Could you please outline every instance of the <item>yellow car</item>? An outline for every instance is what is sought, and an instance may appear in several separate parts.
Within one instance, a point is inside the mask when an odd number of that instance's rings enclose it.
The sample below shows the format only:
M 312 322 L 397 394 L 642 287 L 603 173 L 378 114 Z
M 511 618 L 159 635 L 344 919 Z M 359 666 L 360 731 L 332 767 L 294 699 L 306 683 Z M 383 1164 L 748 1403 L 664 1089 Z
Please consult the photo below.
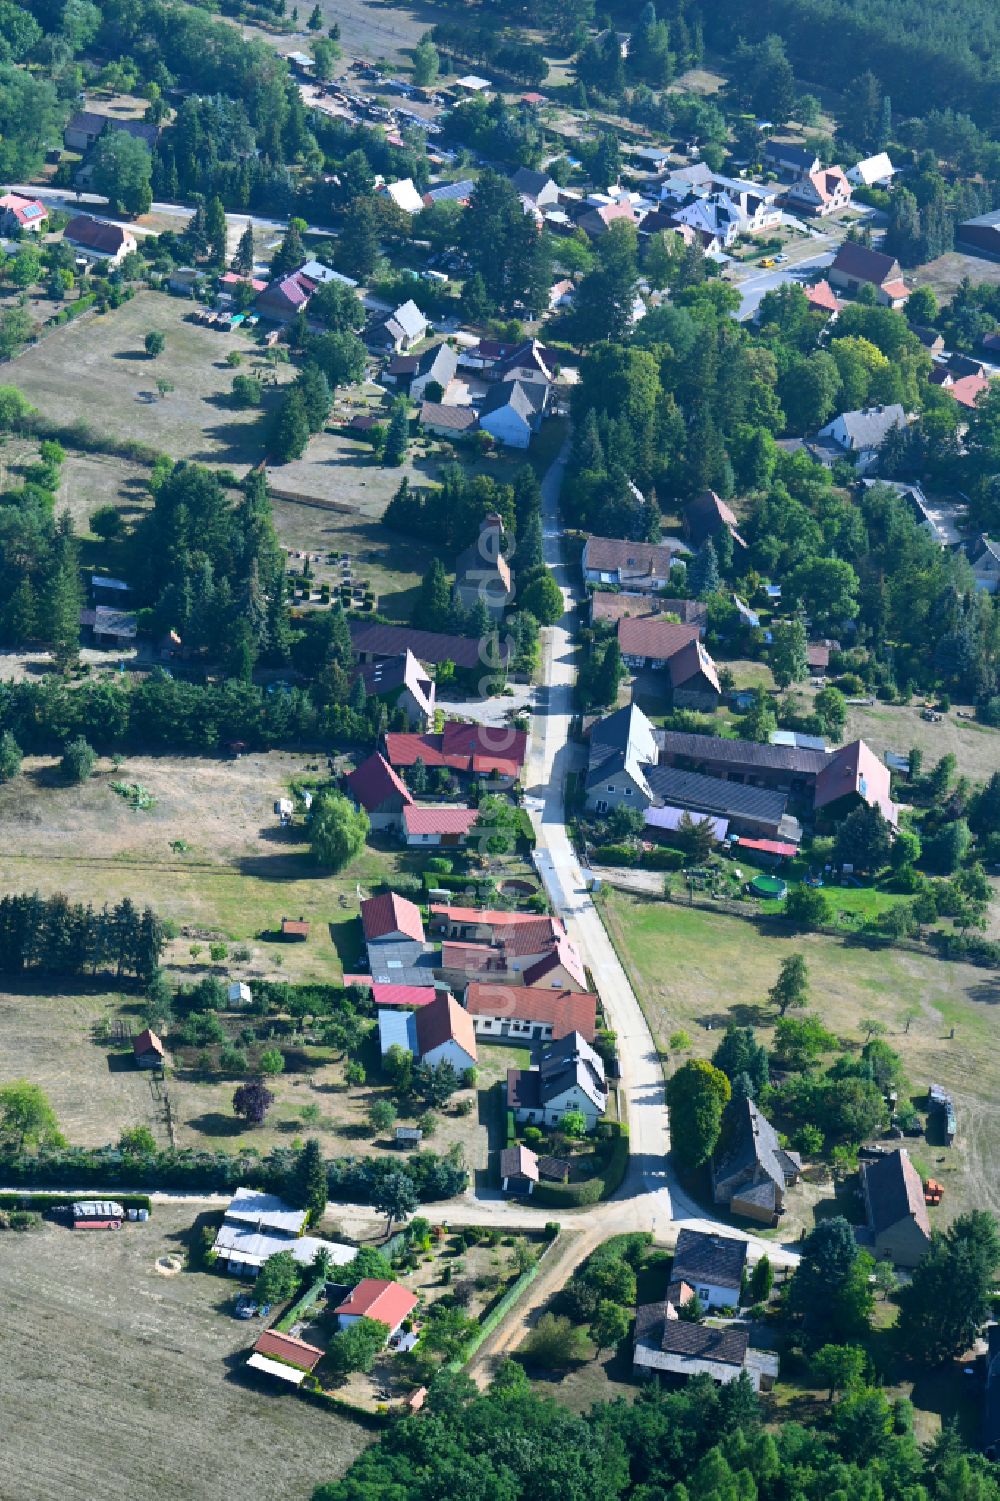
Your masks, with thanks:
M 772 268 L 777 264 L 774 258 L 769 257 L 762 259 L 759 263 L 760 268 L 770 269 Z

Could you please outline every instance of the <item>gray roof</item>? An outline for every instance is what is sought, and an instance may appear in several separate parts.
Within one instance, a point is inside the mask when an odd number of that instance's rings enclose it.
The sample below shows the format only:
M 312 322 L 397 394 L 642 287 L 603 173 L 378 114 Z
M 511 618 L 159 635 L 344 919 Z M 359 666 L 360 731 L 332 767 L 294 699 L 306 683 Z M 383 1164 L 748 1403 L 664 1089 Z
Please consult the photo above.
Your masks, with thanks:
M 1000 208 L 964 221 L 959 225 L 959 229 L 970 227 L 1000 227 Z
M 369 944 L 368 955 L 373 983 L 432 987 L 435 983 L 435 970 L 439 963 L 439 951 L 429 949 L 413 940 L 402 939 Z
M 434 664 L 450 660 L 459 668 L 475 669 L 483 666 L 480 639 L 447 633 L 430 632 L 373 622 L 351 621 L 349 626 L 354 652 L 380 657 L 397 656 L 409 649 L 420 662 Z M 501 638 L 499 642 L 499 656 L 504 663 L 508 660 L 510 650 L 509 643 Z
M 798 1166 L 798 1161 L 784 1152 L 780 1145 L 776 1131 L 752 1100 L 735 1099 L 727 1106 L 724 1117 L 722 1139 L 725 1144 L 725 1153 L 713 1166 L 715 1182 L 723 1181 L 747 1171 L 763 1171 L 772 1186 L 782 1191 Z M 740 1197 L 750 1197 L 749 1191 L 744 1190 Z
M 852 450 L 876 449 L 880 447 L 891 430 L 905 425 L 905 412 L 901 404 L 891 404 L 842 413 L 838 421 L 842 422 Z M 820 430 L 820 436 L 831 434 L 834 425 L 833 421 Z
M 397 307 L 386 321 L 387 326 L 393 324 L 397 325 L 407 337 L 413 340 L 420 338 L 428 326 L 427 320 L 415 303 L 411 299 Z
M 930 1228 L 921 1180 L 905 1149 L 899 1149 L 860 1165 L 860 1174 L 865 1196 L 869 1228 L 876 1236 L 906 1219 L 911 1219 L 929 1240 Z
M 654 734 L 661 754 L 666 757 L 686 757 L 703 764 L 716 764 L 722 766 L 738 765 L 802 775 L 817 775 L 829 759 L 826 752 L 776 744 L 767 744 L 680 732 L 656 730 Z
M 498 410 L 508 407 L 517 413 L 526 423 L 530 424 L 544 399 L 544 387 L 539 392 L 539 400 L 535 399 L 532 393 L 537 387 L 516 380 L 503 382 L 491 388 L 480 409 L 480 419 Z
M 417 377 L 427 376 L 437 381 L 445 388 L 454 377 L 458 366 L 458 356 L 448 343 L 442 343 L 424 351 L 419 357 L 416 369 Z
M 747 1256 L 747 1242 L 741 1239 L 682 1228 L 678 1235 L 671 1273 L 672 1279 L 688 1281 L 693 1287 L 704 1282 L 718 1287 L 740 1289 Z
M 579 1086 L 596 1107 L 603 1112 L 607 1101 L 607 1089 L 604 1066 L 600 1057 L 579 1032 L 572 1032 L 546 1046 L 539 1062 L 539 1095 L 543 1104 L 559 1096 L 574 1085 Z
M 307 1216 L 305 1211 L 295 1209 L 278 1196 L 246 1187 L 238 1187 L 225 1213 L 226 1220 L 244 1222 L 289 1235 L 296 1235 L 303 1229 Z
M 518 193 L 534 198 L 553 182 L 547 173 L 521 166 L 511 177 L 511 183 Z
M 438 185 L 430 189 L 425 196 L 433 202 L 456 200 L 462 201 L 468 198 L 474 189 L 474 181 L 467 179 Z
M 670 767 L 659 766 L 647 768 L 646 779 L 656 799 L 670 805 L 698 812 L 725 817 L 744 817 L 748 819 L 779 825 L 785 811 L 788 797 L 783 792 L 736 783 Z
M 800 166 L 804 169 L 810 169 L 817 159 L 816 153 L 803 146 L 788 142 L 769 140 L 764 149 L 764 155 L 775 160 L 790 162 Z
M 616 771 L 626 770 L 635 782 L 648 790 L 644 768 L 655 762 L 655 742 L 653 728 L 646 716 L 636 705 L 630 704 L 596 722 L 590 732 L 590 753 L 587 786 L 602 780 Z

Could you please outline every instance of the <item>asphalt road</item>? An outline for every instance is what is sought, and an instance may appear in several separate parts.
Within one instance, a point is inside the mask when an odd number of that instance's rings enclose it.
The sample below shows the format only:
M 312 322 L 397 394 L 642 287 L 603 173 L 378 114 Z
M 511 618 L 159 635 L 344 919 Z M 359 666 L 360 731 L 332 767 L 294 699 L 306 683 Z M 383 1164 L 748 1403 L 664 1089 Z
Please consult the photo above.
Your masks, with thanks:
M 758 273 L 736 283 L 742 299 L 740 308 L 736 316 L 741 323 L 753 317 L 764 295 L 768 292 L 786 284 L 801 285 L 812 280 L 815 272 L 830 265 L 835 257 L 836 249 L 827 248 L 813 256 L 789 265 Z

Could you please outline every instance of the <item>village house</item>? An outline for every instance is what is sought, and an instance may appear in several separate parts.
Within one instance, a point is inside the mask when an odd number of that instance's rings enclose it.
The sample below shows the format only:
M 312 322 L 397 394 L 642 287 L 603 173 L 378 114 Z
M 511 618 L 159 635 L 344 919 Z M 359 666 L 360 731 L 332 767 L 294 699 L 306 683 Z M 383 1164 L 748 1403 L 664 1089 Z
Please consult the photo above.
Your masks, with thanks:
M 625 616 L 652 617 L 659 615 L 674 616 L 682 624 L 696 627 L 702 640 L 707 629 L 708 607 L 704 601 L 660 596 L 652 596 L 629 592 L 596 589 L 590 596 L 590 618 L 592 624 L 618 621 Z
M 688 1379 L 696 1375 L 706 1375 L 719 1385 L 735 1381 L 745 1372 L 755 1391 L 769 1390 L 778 1376 L 779 1358 L 776 1354 L 749 1346 L 749 1330 L 735 1325 L 714 1326 L 680 1320 L 675 1304 L 668 1299 L 661 1303 L 638 1306 L 636 1315 L 633 1369 L 642 1376 L 666 1375 L 674 1379 Z
M 460 1073 L 476 1065 L 478 1058 L 474 1025 L 471 1017 L 446 990 L 435 992 L 432 1000 L 412 1011 L 397 1009 L 378 1010 L 378 1021 L 381 1053 L 384 1057 L 391 1046 L 398 1046 L 418 1060 L 435 1067 L 447 1062 Z
M 44 227 L 48 217 L 48 213 L 43 203 L 37 199 L 31 199 L 10 191 L 0 197 L 0 231 L 7 233 L 39 233 Z
M 760 838 L 783 839 L 798 844 L 803 834 L 798 821 L 786 812 L 788 801 L 786 793 L 737 783 L 661 765 L 645 768 L 654 808 L 673 810 L 724 821 L 728 832 Z
M 834 292 L 828 281 L 824 278 L 813 284 L 803 288 L 805 296 L 811 307 L 828 316 L 832 320 L 841 310 L 842 304 Z
M 898 261 L 883 252 L 874 250 L 856 241 L 846 240 L 841 243 L 826 275 L 832 286 L 855 292 L 864 284 L 875 288 L 878 304 L 895 308 L 902 307 L 909 295 Z
M 471 610 L 480 602 L 484 604 L 492 618 L 498 619 L 513 599 L 514 592 L 510 568 L 503 552 L 504 528 L 502 519 L 497 513 L 490 513 L 482 519 L 477 540 L 461 552 L 456 563 L 456 579 L 454 591 L 456 601 L 464 610 Z
M 931 1233 L 921 1179 L 904 1148 L 861 1162 L 859 1172 L 866 1217 L 866 1230 L 857 1234 L 859 1240 L 878 1258 L 906 1268 L 915 1267 L 929 1249 Z
M 632 592 L 649 593 L 661 592 L 669 588 L 671 568 L 690 550 L 684 543 L 646 543 L 590 535 L 584 546 L 581 564 L 586 582 L 625 586 Z
M 481 639 L 449 633 L 430 632 L 371 622 L 351 620 L 349 626 L 355 656 L 361 665 L 398 657 L 409 648 L 420 663 L 428 667 L 450 662 L 459 670 L 496 674 L 504 671 L 510 654 L 510 644 L 504 640 L 490 643 L 489 651 L 492 655 L 485 655 Z
M 542 209 L 558 204 L 560 191 L 558 185 L 548 174 L 525 167 L 519 167 L 510 178 L 511 184 L 520 197 L 528 199 L 536 208 Z
M 572 1032 L 579 1033 L 592 1046 L 596 1033 L 597 999 L 593 993 L 558 990 L 542 986 L 512 986 L 472 980 L 466 987 L 463 1004 L 473 1021 L 477 1038 L 502 1040 L 513 1039 L 530 1042 L 558 1040 Z
M 423 921 L 418 907 L 408 899 L 390 891 L 363 900 L 360 905 L 360 914 L 365 941 L 368 946 L 384 943 L 410 942 L 423 945 L 425 941 Z
M 382 1323 L 386 1328 L 386 1341 L 398 1334 L 402 1325 L 417 1307 L 418 1298 L 401 1284 L 392 1280 L 364 1278 L 350 1292 L 345 1300 L 334 1310 L 341 1330 L 347 1329 L 364 1317 Z
M 411 177 L 382 185 L 377 191 L 384 194 L 399 208 L 405 213 L 412 215 L 420 214 L 425 206 L 424 199 L 415 186 Z
M 997 593 L 1000 588 L 1000 542 L 994 541 L 986 533 L 982 533 L 965 544 L 965 551 L 974 575 L 976 588 L 992 595 Z
M 391 707 L 402 709 L 411 723 L 425 728 L 434 722 L 436 685 L 408 648 L 399 655 L 360 665 L 358 671 L 368 695 L 384 699 Z
M 667 664 L 670 679 L 673 707 L 694 709 L 706 712 L 713 712 L 719 707 L 722 697 L 722 689 L 715 663 L 699 639 L 695 639 L 671 656 Z
M 386 736 L 386 756 L 395 769 L 410 769 L 420 760 L 426 768 L 445 767 L 460 774 L 490 777 L 491 781 L 513 783 L 522 772 L 527 748 L 527 733 L 505 725 L 482 725 L 446 720 L 441 733 L 421 735 L 403 732 L 389 732 Z
M 426 336 L 431 325 L 411 298 L 396 308 L 394 312 L 380 324 L 377 336 L 382 345 L 397 352 L 409 350 L 422 341 Z
M 743 1277 L 747 1262 L 747 1242 L 735 1237 L 682 1228 L 678 1235 L 671 1271 L 671 1280 L 689 1283 L 706 1309 L 714 1309 L 738 1306 Z
M 842 168 L 837 165 L 805 173 L 787 188 L 784 197 L 789 209 L 810 214 L 815 217 L 825 217 L 841 212 L 850 206 L 853 188 Z
M 413 847 L 463 847 L 472 833 L 478 818 L 478 809 L 451 805 L 437 806 L 415 805 L 411 802 L 403 808 L 403 833 L 406 845 Z
M 596 722 L 590 732 L 588 771 L 585 784 L 586 804 L 589 810 L 603 815 L 624 801 L 643 809 L 654 800 L 646 776 L 648 768 L 657 764 L 657 747 L 652 724 L 639 707 L 631 703 Z
M 861 739 L 838 748 L 827 755 L 816 779 L 813 796 L 814 811 L 826 822 L 838 822 L 862 803 L 879 808 L 888 823 L 894 828 L 898 825 L 898 808 L 891 798 L 891 780 L 889 770 Z
M 657 616 L 636 616 L 626 615 L 618 620 L 617 633 L 618 643 L 625 666 L 634 671 L 663 669 L 670 659 L 684 647 L 698 640 L 698 630 L 694 627 L 674 623 Z
M 460 989 L 473 980 L 583 992 L 587 990 L 586 973 L 579 951 L 569 938 L 562 922 L 554 917 L 438 905 L 431 905 L 429 923 L 432 934 L 443 938 L 439 976 Z
M 429 386 L 440 386 L 441 396 L 433 399 L 441 399 L 445 395 L 457 372 L 458 358 L 453 348 L 448 343 L 440 343 L 423 351 L 416 359 L 415 368 L 409 380 L 409 393 L 412 401 L 419 403 L 424 400 Z
M 600 239 L 607 233 L 612 224 L 623 221 L 635 225 L 637 221 L 637 216 L 631 202 L 618 200 L 587 206 L 576 220 L 576 228 L 581 229 L 592 239 Z
M 906 427 L 905 409 L 897 403 L 842 413 L 819 430 L 818 439 L 827 443 L 835 452 L 852 459 L 859 472 L 865 473 L 877 464 L 880 448 L 893 429 Z
M 472 407 L 446 405 L 442 403 L 422 401 L 418 413 L 418 420 L 422 428 L 438 436 L 450 439 L 465 437 L 474 431 L 478 424 L 477 414 Z
M 696 497 L 683 508 L 683 528 L 685 536 L 694 548 L 700 549 L 707 540 L 716 538 L 722 531 L 728 531 L 736 545 L 745 548 L 747 544 L 740 534 L 737 517 L 729 505 L 712 490 L 707 490 Z
M 538 1065 L 526 1070 L 510 1069 L 507 1075 L 507 1106 L 519 1123 L 558 1126 L 566 1114 L 577 1111 L 584 1116 L 587 1131 L 591 1132 L 607 1109 L 608 1091 L 603 1061 L 579 1033 L 574 1032 L 543 1047 Z
M 783 1212 L 786 1189 L 798 1182 L 801 1175 L 801 1161 L 798 1155 L 781 1148 L 776 1131 L 751 1099 L 735 1098 L 725 1108 L 719 1149 L 713 1161 L 712 1170 L 714 1203 L 726 1205 L 732 1213 L 771 1226 L 775 1225 Z
M 496 442 L 508 447 L 527 449 L 534 433 L 538 430 L 547 402 L 548 388 L 539 382 L 505 381 L 488 391 L 479 409 L 479 428 L 492 436 Z
M 855 186 L 868 188 L 875 187 L 889 187 L 896 171 L 887 152 L 882 151 L 860 161 L 847 170 L 848 181 Z
M 137 249 L 137 241 L 132 232 L 122 225 L 96 219 L 88 215 L 81 214 L 73 217 L 64 229 L 64 239 L 69 243 L 78 247 L 88 255 L 115 265 L 119 264 L 126 256 Z
M 790 174 L 797 177 L 817 171 L 822 167 L 819 157 L 805 146 L 772 138 L 766 142 L 762 155 L 763 165 L 768 169 L 776 173 Z
M 305 274 L 304 267 L 271 281 L 256 298 L 254 308 L 260 316 L 275 322 L 287 323 L 306 309 L 320 282 Z
M 413 798 L 400 777 L 380 753 L 374 752 L 345 778 L 345 789 L 356 805 L 366 812 L 373 830 L 398 832 L 401 828 L 404 808 L 413 805 Z

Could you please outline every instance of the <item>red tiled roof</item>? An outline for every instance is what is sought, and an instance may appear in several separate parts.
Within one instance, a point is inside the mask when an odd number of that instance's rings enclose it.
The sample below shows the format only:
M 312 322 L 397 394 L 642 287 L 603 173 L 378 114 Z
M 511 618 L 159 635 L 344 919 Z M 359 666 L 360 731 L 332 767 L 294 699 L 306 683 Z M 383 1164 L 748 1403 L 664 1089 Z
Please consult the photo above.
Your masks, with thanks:
M 835 312 L 840 310 L 841 304 L 829 283 L 825 278 L 813 285 L 805 288 L 805 296 L 811 305 L 826 311 Z
M 138 1057 L 146 1053 L 154 1052 L 160 1057 L 164 1056 L 165 1050 L 161 1040 L 151 1029 L 147 1028 L 133 1040 L 133 1047 L 134 1055 Z
M 829 665 L 830 653 L 830 647 L 822 642 L 808 643 L 806 650 L 807 665 L 812 668 L 825 668 Z
M 475 1061 L 477 1054 L 474 1024 L 470 1015 L 446 992 L 440 992 L 430 1004 L 418 1010 L 416 1017 L 417 1040 L 421 1056 L 447 1042 L 454 1041 Z
M 475 824 L 478 817 L 478 810 L 473 808 L 448 806 L 418 806 L 411 803 L 403 809 L 404 826 L 408 835 L 433 834 L 467 836 Z
M 910 290 L 902 279 L 892 280 L 882 283 L 882 291 L 892 299 L 908 298 L 910 294 Z
M 571 979 L 577 983 L 582 990 L 586 990 L 586 974 L 579 952 L 568 937 L 562 937 L 557 940 L 551 952 L 523 971 L 523 978 L 526 986 L 540 982 L 557 967 L 561 966 Z
M 277 1358 L 300 1369 L 311 1372 L 324 1355 L 323 1350 L 291 1335 L 268 1329 L 261 1333 L 254 1347 L 256 1353 Z
M 360 1281 L 335 1311 L 337 1315 L 372 1318 L 382 1323 L 391 1331 L 397 1328 L 409 1315 L 417 1305 L 417 1297 L 397 1281 L 367 1278 Z
M 751 850 L 782 857 L 793 858 L 799 853 L 797 846 L 793 844 L 765 839 L 757 839 L 739 836 L 738 841 L 739 850 Z
M 898 819 L 898 811 L 890 796 L 890 774 L 887 768 L 861 739 L 839 748 L 831 753 L 817 776 L 814 794 L 814 806 L 817 810 L 854 793 L 860 796 L 871 806 L 878 806 L 888 821 L 895 827 Z
M 666 621 L 658 617 L 623 616 L 618 623 L 618 643 L 623 656 L 642 657 L 666 662 L 684 647 L 697 640 L 699 634 L 696 627 Z
M 400 778 L 380 753 L 375 752 L 346 778 L 346 784 L 355 800 L 367 811 L 374 810 L 394 796 L 400 796 L 405 806 L 413 803 L 413 798 Z
M 553 1039 L 557 1040 L 576 1030 L 592 1045 L 596 1030 L 596 996 L 588 992 L 579 993 L 540 986 L 513 986 L 472 980 L 466 988 L 464 1004 L 470 1015 L 508 1018 L 551 1025 Z
M 393 731 L 385 736 L 388 760 L 396 767 L 413 766 L 419 758 L 428 767 L 444 766 L 457 771 L 483 773 L 493 772 L 516 778 L 525 761 L 527 736 L 525 732 L 511 730 L 506 727 L 486 727 L 449 721 L 441 734 L 419 734 Z
M 499 955 L 492 945 L 450 940 L 445 940 L 442 945 L 442 968 L 463 970 L 468 973 L 485 972 L 492 968 L 500 967 Z
M 95 219 L 88 215 L 81 214 L 73 217 L 65 227 L 64 238 L 83 247 L 109 254 L 115 254 L 133 238 L 130 231 L 121 225 Z
M 523 921 L 504 926 L 501 932 L 495 935 L 495 941 L 500 945 L 507 956 L 516 957 L 543 952 L 552 944 L 564 936 L 564 930 L 559 920 L 548 916 L 530 916 L 521 914 Z
M 968 375 L 955 380 L 951 386 L 947 388 L 951 396 L 962 405 L 969 409 L 975 409 L 978 399 L 982 392 L 989 388 L 990 381 L 983 377 L 975 375 Z
M 440 993 L 433 987 L 399 984 L 389 984 L 376 982 L 371 985 L 373 999 L 377 1007 L 398 1005 L 415 1009 L 428 1005 L 435 1000 Z
M 398 932 L 417 942 L 424 942 L 423 924 L 418 907 L 412 902 L 392 891 L 363 900 L 360 909 L 365 938 L 367 942 L 376 941 Z
M 281 932 L 287 935 L 308 937 L 310 925 L 308 921 L 300 919 L 298 920 L 288 919 L 283 917 L 281 924 Z
M 47 211 L 40 200 L 27 198 L 15 193 L 8 193 L 0 197 L 0 208 L 7 211 L 14 216 L 19 224 L 23 226 L 47 218 Z

